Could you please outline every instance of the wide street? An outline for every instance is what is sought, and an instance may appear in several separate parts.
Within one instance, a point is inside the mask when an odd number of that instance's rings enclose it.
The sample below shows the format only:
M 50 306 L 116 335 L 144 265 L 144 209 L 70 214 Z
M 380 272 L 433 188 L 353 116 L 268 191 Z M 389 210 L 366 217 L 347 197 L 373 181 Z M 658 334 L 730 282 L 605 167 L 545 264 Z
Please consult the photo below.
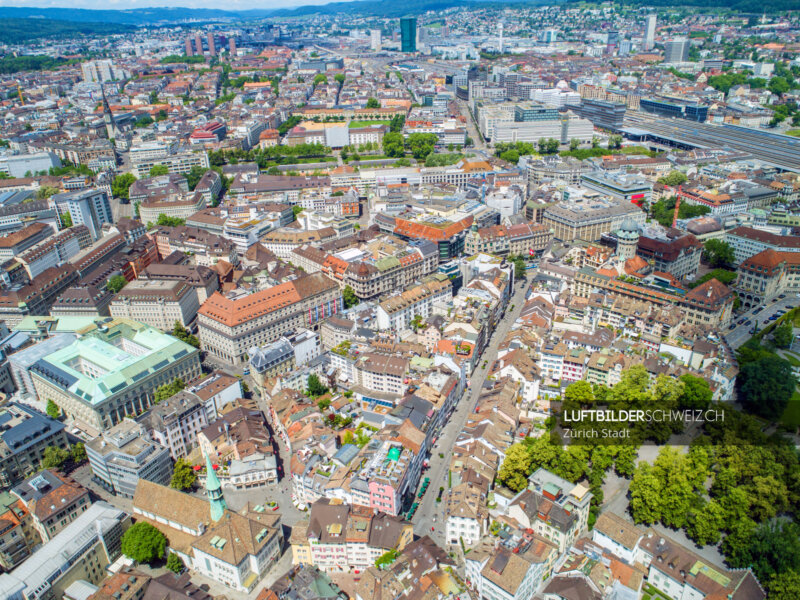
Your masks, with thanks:
M 467 390 L 442 430 L 436 444 L 431 450 L 430 467 L 424 476 L 430 477 L 431 481 L 428 490 L 412 520 L 416 535 L 430 535 L 441 546 L 446 548 L 444 514 L 445 501 L 439 503 L 435 501 L 440 487 L 448 488 L 448 469 L 455 441 L 466 423 L 468 415 L 474 411 L 481 390 L 488 376 L 491 366 L 497 358 L 498 347 L 509 331 L 521 312 L 529 285 L 527 281 L 517 285 L 505 316 L 492 336 L 471 377 L 471 387 Z M 484 361 L 488 361 L 487 369 L 483 369 L 482 365 Z
M 745 313 L 736 316 L 737 327 L 732 330 L 724 330 L 724 336 L 731 348 L 735 350 L 749 339 L 752 335 L 750 331 L 754 324 L 758 330 L 775 321 L 769 321 L 770 317 L 780 310 L 786 311 L 790 307 L 794 307 L 800 305 L 800 299 L 793 294 L 784 298 L 766 302 L 756 316 L 753 312 L 759 308 L 757 307 Z M 743 319 L 751 321 L 750 325 L 740 324 L 737 323 Z

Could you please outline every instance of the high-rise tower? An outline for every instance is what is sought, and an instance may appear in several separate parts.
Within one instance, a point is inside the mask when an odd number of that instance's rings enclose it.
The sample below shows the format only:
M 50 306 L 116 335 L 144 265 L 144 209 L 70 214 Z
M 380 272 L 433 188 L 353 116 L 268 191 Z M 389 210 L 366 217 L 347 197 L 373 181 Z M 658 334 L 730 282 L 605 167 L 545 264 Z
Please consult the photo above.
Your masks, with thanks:
M 417 50 L 417 19 L 413 17 L 405 17 L 400 19 L 401 41 L 401 51 L 405 53 L 415 53 Z
M 211 30 L 207 34 L 207 38 L 209 53 L 212 57 L 216 55 L 216 50 L 215 45 L 214 34 Z
M 646 22 L 644 41 L 644 50 L 650 50 L 654 47 L 655 41 L 655 36 L 657 17 L 655 14 L 647 15 Z
M 504 35 L 504 25 L 501 21 L 498 25 L 498 30 L 499 38 L 498 49 L 500 54 L 502 54 L 504 50 L 503 43 L 504 45 L 503 33 Z

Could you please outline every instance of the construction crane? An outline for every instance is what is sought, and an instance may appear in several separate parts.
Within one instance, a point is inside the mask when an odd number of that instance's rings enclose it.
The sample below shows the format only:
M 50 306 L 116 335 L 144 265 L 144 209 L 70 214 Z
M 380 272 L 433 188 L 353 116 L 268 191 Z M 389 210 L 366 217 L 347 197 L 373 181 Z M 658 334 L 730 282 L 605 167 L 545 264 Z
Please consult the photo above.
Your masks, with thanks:
M 21 105 L 25 103 L 23 94 L 21 86 L 18 80 L 17 84 L 18 96 Z

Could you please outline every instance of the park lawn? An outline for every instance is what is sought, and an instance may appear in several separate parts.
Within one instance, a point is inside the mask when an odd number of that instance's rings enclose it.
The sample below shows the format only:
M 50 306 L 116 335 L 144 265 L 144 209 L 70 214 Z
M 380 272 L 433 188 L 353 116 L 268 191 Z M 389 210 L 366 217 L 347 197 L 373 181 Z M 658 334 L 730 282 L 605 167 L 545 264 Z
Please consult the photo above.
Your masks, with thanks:
M 782 357 L 790 363 L 794 367 L 800 367 L 800 357 L 796 354 L 785 350 Z
M 800 129 L 791 129 L 786 131 L 786 135 L 789 135 L 795 137 L 800 137 Z
M 781 423 L 790 428 L 797 429 L 800 425 L 800 392 L 795 391 L 795 392 L 790 399 L 780 421 Z
M 389 120 L 352 120 L 349 124 L 349 128 L 358 128 L 367 127 L 373 125 L 388 125 L 392 122 Z

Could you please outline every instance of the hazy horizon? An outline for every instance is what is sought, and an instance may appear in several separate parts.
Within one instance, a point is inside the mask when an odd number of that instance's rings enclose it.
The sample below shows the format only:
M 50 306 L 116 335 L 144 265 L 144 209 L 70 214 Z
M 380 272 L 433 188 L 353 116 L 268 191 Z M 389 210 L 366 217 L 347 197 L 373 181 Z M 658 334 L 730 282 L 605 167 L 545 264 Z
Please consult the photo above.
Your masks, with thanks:
M 0 0 L 0 8 L 40 8 L 44 9 L 61 8 L 96 10 L 122 10 L 152 8 L 172 8 L 176 7 L 197 9 L 242 10 L 284 8 L 290 8 L 311 5 L 323 5 L 335 1 L 356 1 L 354 0 L 227 0 L 223 5 L 217 0 L 69 0 L 33 0 L 22 3 L 18 0 Z

